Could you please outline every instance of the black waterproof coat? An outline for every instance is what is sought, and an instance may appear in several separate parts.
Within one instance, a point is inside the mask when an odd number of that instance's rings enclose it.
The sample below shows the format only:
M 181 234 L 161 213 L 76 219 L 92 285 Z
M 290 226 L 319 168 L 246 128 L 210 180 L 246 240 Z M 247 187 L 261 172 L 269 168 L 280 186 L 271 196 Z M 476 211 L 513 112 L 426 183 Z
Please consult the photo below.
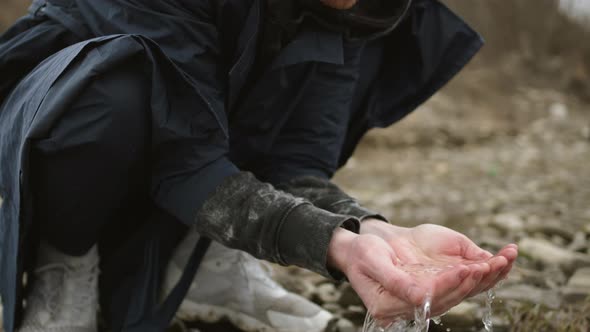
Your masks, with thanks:
M 175 212 L 180 220 L 192 220 L 192 214 L 224 178 L 243 168 L 263 175 L 256 158 L 269 149 L 292 109 L 291 105 L 298 97 L 290 84 L 305 85 L 302 75 L 317 63 L 341 64 L 343 60 L 343 37 L 340 33 L 317 30 L 304 31 L 296 36 L 261 73 L 254 73 L 265 14 L 263 0 L 224 0 L 216 2 L 175 0 L 149 1 L 121 0 L 51 0 L 35 1 L 30 14 L 20 20 L 0 38 L 0 195 L 3 200 L 0 210 L 0 289 L 4 307 L 4 327 L 6 332 L 13 332 L 21 310 L 23 274 L 30 251 L 27 245 L 32 213 L 29 179 L 29 150 L 32 141 L 42 138 L 74 97 L 95 77 L 127 61 L 143 61 L 148 64 L 152 85 L 151 103 L 153 127 L 161 130 L 153 139 L 154 164 L 152 178 L 152 198 L 161 208 Z M 482 39 L 460 19 L 437 0 L 415 0 L 398 29 L 385 37 L 381 66 L 371 82 L 371 92 L 363 101 L 339 148 L 339 166 L 346 162 L 360 139 L 369 128 L 389 126 L 411 112 L 449 81 L 472 57 L 482 45 Z M 184 185 L 200 187 L 198 197 L 170 197 L 168 187 L 175 184 L 162 178 L 163 170 L 188 164 L 200 175 Z M 198 160 L 182 160 L 182 149 L 178 150 L 179 162 L 158 162 L 158 151 L 179 139 L 189 138 L 201 150 Z M 287 82 L 284 86 L 249 89 L 261 75 L 279 75 Z M 141 314 L 133 311 L 144 310 L 141 306 L 129 308 L 120 325 L 132 325 Z M 270 105 L 257 104 L 270 90 L 275 97 Z M 215 18 L 204 8 L 215 3 Z M 176 207 L 179 202 L 189 202 L 190 208 Z

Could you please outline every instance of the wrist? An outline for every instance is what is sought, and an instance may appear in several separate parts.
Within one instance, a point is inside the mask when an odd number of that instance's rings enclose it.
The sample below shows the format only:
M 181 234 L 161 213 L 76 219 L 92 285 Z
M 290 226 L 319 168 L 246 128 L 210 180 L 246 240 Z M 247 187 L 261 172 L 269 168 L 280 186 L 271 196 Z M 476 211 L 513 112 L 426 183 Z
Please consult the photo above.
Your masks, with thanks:
M 347 266 L 349 254 L 350 249 L 353 242 L 359 235 L 346 229 L 340 227 L 335 230 L 329 244 L 328 253 L 328 266 L 339 271 L 344 273 L 347 269 Z
M 360 233 L 367 233 L 367 232 L 371 233 L 375 231 L 377 231 L 384 225 L 390 225 L 390 224 L 378 219 L 372 218 L 367 218 L 363 220 L 362 219 Z

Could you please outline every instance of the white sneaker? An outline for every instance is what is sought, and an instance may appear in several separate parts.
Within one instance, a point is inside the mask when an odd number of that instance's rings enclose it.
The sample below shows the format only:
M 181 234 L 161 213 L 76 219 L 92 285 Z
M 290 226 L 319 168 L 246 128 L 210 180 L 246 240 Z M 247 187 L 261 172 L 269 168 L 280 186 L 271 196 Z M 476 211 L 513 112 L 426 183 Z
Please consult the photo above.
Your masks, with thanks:
M 178 318 L 185 321 L 202 321 L 210 323 L 216 322 L 225 317 L 240 329 L 249 332 L 322 332 L 334 316 L 322 308 L 300 296 L 289 292 L 283 288 L 272 279 L 259 260 L 242 251 L 229 249 L 214 241 L 203 259 L 192 285 L 177 314 Z M 178 280 L 199 237 L 193 230 L 176 250 L 168 268 L 164 284 L 164 293 L 169 293 Z
M 79 257 L 68 256 L 62 253 L 46 244 L 42 244 L 39 250 L 38 261 L 33 288 L 27 298 L 24 318 L 19 332 L 97 332 L 98 291 L 99 258 L 96 245 L 85 256 Z

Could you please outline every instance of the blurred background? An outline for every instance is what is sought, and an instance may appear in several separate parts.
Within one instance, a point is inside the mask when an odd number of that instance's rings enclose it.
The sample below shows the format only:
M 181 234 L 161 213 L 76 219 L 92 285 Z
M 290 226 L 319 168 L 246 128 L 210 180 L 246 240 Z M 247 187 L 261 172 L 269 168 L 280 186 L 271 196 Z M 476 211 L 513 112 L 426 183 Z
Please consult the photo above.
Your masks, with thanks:
M 426 222 L 444 225 L 466 233 L 479 244 L 494 251 L 508 242 L 519 243 L 522 253 L 514 273 L 497 291 L 493 319 L 496 331 L 550 331 L 587 332 L 590 328 L 590 0 L 445 0 L 447 4 L 463 17 L 488 40 L 483 51 L 455 80 L 412 115 L 398 125 L 370 133 L 357 150 L 354 157 L 336 177 L 336 181 L 365 204 L 381 212 L 397 224 L 411 226 Z M 285 286 L 317 302 L 343 318 L 330 331 L 356 331 L 363 321 L 366 310 L 348 286 L 335 284 L 302 270 L 277 268 L 277 276 Z M 443 318 L 442 324 L 430 327 L 434 331 L 478 331 L 482 329 L 482 298 L 462 303 Z M 28 6 L 27 0 L 0 0 L 0 31 L 6 29 Z M 235 331 L 230 325 L 199 326 L 202 331 Z

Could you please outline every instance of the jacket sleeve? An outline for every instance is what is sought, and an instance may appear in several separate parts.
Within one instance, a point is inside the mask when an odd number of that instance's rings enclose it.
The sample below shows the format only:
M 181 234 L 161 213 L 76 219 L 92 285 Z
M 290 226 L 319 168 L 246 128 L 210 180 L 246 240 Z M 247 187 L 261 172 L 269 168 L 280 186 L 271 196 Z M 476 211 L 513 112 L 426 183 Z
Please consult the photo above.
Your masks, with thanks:
M 281 184 L 276 187 L 295 196 L 303 198 L 310 201 L 317 207 L 333 213 L 345 215 L 353 216 L 362 221 L 371 218 L 378 219 L 387 222 L 387 219 L 378 213 L 360 205 L 357 200 L 343 192 L 340 188 L 327 179 L 313 176 L 301 176 Z
M 244 250 L 259 258 L 285 265 L 295 265 L 306 268 L 327 277 L 341 280 L 342 274 L 327 267 L 328 246 L 334 230 L 340 226 L 358 234 L 360 227 L 359 220 L 353 217 L 331 213 L 313 205 L 308 201 L 293 196 L 259 181 L 250 173 L 242 172 L 226 179 L 215 191 L 205 203 L 196 216 L 196 230 L 201 234 L 209 237 L 227 246 Z

